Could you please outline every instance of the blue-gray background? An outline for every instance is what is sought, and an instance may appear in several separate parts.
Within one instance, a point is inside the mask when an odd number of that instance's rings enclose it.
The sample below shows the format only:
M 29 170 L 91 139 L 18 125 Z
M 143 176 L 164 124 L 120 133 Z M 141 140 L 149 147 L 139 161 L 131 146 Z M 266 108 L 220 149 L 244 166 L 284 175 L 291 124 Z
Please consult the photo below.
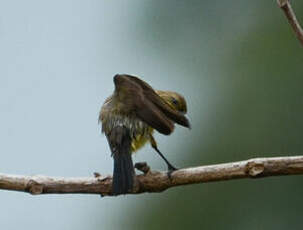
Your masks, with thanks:
M 117 73 L 137 74 L 157 89 L 166 89 L 180 92 L 188 99 L 189 115 L 193 128 L 189 131 L 179 127 L 171 137 L 156 136 L 160 148 L 175 165 L 183 167 L 246 159 L 252 157 L 294 155 L 302 153 L 303 108 L 302 77 L 303 50 L 275 1 L 250 0 L 220 1 L 99 1 L 95 0 L 79 1 L 66 0 L 62 1 L 13 0 L 0 2 L 0 173 L 6 173 L 30 175 L 40 174 L 52 176 L 89 176 L 95 171 L 109 175 L 112 170 L 112 162 L 106 140 L 100 133 L 100 128 L 97 124 L 98 111 L 104 100 L 113 90 L 112 76 Z M 171 189 L 163 193 L 113 198 L 101 198 L 95 195 L 53 195 L 33 196 L 23 193 L 0 190 L 0 227 L 7 230 L 24 229 L 160 229 L 302 229 L 303 202 L 303 184 L 301 175 L 254 180 L 244 180 L 196 185 Z M 145 160 L 155 169 L 165 169 L 165 165 L 149 147 L 145 147 L 134 158 L 135 162 Z M 303 22 L 303 2 L 293 1 L 299 20 Z

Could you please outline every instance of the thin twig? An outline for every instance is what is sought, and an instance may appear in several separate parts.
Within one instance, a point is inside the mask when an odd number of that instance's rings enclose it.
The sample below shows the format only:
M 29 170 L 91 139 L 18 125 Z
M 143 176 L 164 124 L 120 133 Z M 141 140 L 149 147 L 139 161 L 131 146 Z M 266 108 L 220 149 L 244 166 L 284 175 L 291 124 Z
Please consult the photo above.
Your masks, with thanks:
M 299 23 L 294 12 L 290 3 L 289 0 L 277 0 L 277 2 L 279 6 L 283 11 L 285 14 L 297 37 L 303 46 L 303 32 L 302 28 Z
M 177 186 L 208 182 L 228 180 L 244 178 L 257 178 L 273 176 L 303 174 L 303 156 L 294 156 L 292 157 L 258 158 L 243 161 L 220 164 L 182 169 L 173 172 L 169 178 L 167 172 L 149 171 L 145 174 L 136 176 L 135 184 L 131 194 L 136 194 L 148 192 L 161 192 L 169 188 Z M 27 192 L 34 195 L 41 194 L 57 194 L 70 193 L 93 194 L 100 194 L 103 196 L 112 196 L 111 192 L 112 176 L 102 176 L 82 178 L 64 178 L 41 176 L 30 176 L 16 175 L 0 174 L 0 189 Z

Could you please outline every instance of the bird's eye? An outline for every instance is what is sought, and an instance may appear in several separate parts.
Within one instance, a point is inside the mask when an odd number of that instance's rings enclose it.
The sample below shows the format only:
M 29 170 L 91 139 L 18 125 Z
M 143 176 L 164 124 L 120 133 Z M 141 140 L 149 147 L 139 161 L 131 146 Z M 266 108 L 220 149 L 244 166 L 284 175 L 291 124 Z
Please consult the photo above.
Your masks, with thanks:
M 174 98 L 172 98 L 172 102 L 174 105 L 178 105 L 178 101 Z

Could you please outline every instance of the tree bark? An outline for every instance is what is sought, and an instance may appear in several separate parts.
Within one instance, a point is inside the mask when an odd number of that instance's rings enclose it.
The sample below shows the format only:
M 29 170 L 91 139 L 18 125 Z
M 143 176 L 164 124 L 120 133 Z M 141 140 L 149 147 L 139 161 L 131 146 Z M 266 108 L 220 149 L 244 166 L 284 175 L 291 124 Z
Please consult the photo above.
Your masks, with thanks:
M 283 11 L 289 22 L 297 37 L 301 44 L 303 45 L 303 32 L 302 28 L 299 23 L 294 12 L 290 3 L 289 0 L 277 0 L 278 5 Z
M 171 187 L 200 183 L 237 179 L 246 178 L 257 178 L 273 176 L 290 175 L 303 174 L 303 156 L 294 156 L 290 157 L 258 158 L 243 161 L 188 168 L 186 168 L 175 171 L 169 176 L 167 172 L 153 171 L 148 170 L 143 174 L 136 176 L 133 191 L 129 194 L 138 194 L 148 192 L 161 192 Z M 0 189 L 27 192 L 34 195 L 43 194 L 61 194 L 70 193 L 93 194 L 99 194 L 103 196 L 112 196 L 111 190 L 112 180 L 111 176 L 84 177 L 75 178 L 51 177 L 38 175 L 36 176 L 11 175 L 7 174 L 0 174 Z M 144 167 L 148 169 L 149 167 Z

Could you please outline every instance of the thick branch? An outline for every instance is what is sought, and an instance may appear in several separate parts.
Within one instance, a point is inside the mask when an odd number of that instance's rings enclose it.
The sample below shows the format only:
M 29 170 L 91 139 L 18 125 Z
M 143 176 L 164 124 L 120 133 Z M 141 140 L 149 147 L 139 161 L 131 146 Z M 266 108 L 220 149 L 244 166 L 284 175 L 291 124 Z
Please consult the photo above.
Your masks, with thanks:
M 182 185 L 235 179 L 246 178 L 258 178 L 271 176 L 288 175 L 303 174 L 303 156 L 295 156 L 291 157 L 257 158 L 243 161 L 220 164 L 181 169 L 172 173 L 169 179 L 167 172 L 149 171 L 145 174 L 136 176 L 136 182 L 132 194 L 137 194 L 147 192 L 161 192 L 169 188 Z M 80 178 L 59 178 L 43 176 L 30 176 L 14 175 L 0 174 L 0 189 L 12 190 L 17 191 L 27 192 L 35 195 L 40 194 L 51 194 L 55 193 L 59 194 L 66 193 L 99 194 L 103 196 L 112 196 L 111 192 L 112 176 L 103 177 L 101 176 L 96 177 Z
M 298 21 L 290 3 L 289 0 L 277 0 L 277 2 L 279 6 L 283 11 L 285 14 L 297 37 L 303 46 L 303 31 Z

